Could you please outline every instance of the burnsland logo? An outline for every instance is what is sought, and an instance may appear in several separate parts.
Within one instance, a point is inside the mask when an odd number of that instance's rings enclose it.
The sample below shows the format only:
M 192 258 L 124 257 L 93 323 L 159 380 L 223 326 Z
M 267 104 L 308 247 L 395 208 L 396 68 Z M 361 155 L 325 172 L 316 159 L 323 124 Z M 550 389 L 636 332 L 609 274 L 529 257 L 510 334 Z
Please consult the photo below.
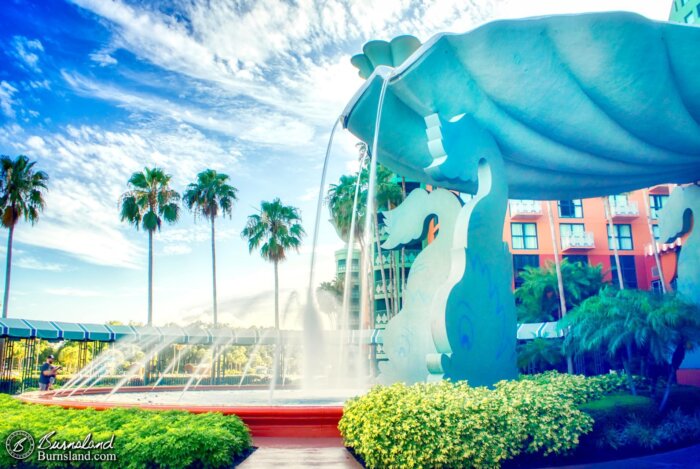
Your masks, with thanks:
M 6 439 L 5 446 L 8 453 L 12 458 L 19 460 L 23 460 L 29 457 L 33 452 L 35 447 L 35 443 L 32 435 L 25 431 L 19 430 L 11 433 Z
M 52 431 L 42 436 L 36 443 L 32 435 L 25 431 L 19 430 L 13 432 L 6 438 L 5 447 L 9 455 L 16 460 L 22 461 L 32 456 L 36 448 L 36 460 L 41 461 L 60 461 L 64 462 L 83 461 L 117 461 L 116 455 L 110 451 L 114 449 L 115 434 L 103 441 L 94 441 L 92 433 L 88 433 L 82 440 L 62 440 L 55 438 L 58 432 Z

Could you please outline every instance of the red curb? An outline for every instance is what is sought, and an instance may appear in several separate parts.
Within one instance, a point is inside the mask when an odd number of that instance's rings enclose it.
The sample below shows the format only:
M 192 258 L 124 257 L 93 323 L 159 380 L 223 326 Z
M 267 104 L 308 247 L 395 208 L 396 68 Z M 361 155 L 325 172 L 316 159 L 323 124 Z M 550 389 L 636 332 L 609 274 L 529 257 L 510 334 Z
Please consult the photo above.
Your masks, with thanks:
M 339 438 L 340 434 L 337 425 L 343 413 L 342 406 L 223 406 L 201 405 L 148 404 L 116 402 L 82 401 L 64 399 L 53 401 L 54 397 L 66 396 L 69 392 L 57 390 L 45 393 L 25 393 L 17 398 L 24 402 L 43 405 L 53 405 L 71 409 L 91 409 L 102 410 L 113 408 L 137 408 L 162 411 L 171 410 L 182 410 L 194 413 L 218 412 L 227 415 L 237 415 L 250 429 L 253 437 Z M 102 395 L 111 392 L 111 388 L 93 388 L 86 391 L 77 391 L 78 395 Z M 148 386 L 119 389 L 119 392 L 147 392 L 153 389 Z M 165 386 L 158 389 L 164 391 L 172 391 L 183 390 L 180 386 Z M 200 386 L 197 390 L 210 389 L 228 389 L 223 386 Z M 234 386 L 230 389 L 239 389 Z

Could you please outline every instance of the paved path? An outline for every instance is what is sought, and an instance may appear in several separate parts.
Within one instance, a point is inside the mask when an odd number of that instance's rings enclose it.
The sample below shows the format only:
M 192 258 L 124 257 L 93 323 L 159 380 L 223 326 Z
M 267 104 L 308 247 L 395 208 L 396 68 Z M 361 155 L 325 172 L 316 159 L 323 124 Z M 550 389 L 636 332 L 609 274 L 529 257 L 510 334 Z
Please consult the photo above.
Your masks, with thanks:
M 614 469 L 623 468 L 646 469 L 700 469 L 700 444 L 694 446 L 664 453 L 617 461 L 580 465 L 561 467 L 558 469 Z
M 238 467 L 245 469 L 272 468 L 276 469 L 299 468 L 352 468 L 356 469 L 362 467 L 344 447 L 341 438 L 255 438 L 253 444 L 259 448 Z M 646 469 L 700 469 L 700 444 L 687 448 L 665 453 L 617 461 L 560 467 L 557 469 L 614 469 L 623 468 Z
M 245 469 L 271 468 L 280 469 L 313 467 L 318 468 L 362 468 L 355 459 L 344 447 L 341 438 L 255 438 L 253 444 L 259 448 L 238 467 Z

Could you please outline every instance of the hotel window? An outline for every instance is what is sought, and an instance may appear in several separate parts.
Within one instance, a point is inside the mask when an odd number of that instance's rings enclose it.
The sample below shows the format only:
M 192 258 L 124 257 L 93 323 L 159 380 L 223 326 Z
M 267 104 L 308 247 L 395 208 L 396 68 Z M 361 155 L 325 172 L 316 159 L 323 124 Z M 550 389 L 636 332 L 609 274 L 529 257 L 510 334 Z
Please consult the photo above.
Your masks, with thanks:
M 652 225 L 652 229 L 653 235 L 655 240 L 658 241 L 660 237 L 660 230 L 658 225 Z
M 531 249 L 533 250 L 538 248 L 537 228 L 535 223 L 511 223 L 512 249 Z
M 573 200 L 560 200 L 558 204 L 559 218 L 583 218 L 583 214 L 582 203 L 581 199 L 575 199 Z
M 681 4 L 682 7 L 686 5 L 687 1 L 688 0 L 680 0 Z
M 669 196 L 667 195 L 649 195 L 649 200 L 651 215 L 651 219 L 657 219 L 659 214 L 658 212 L 662 209 L 665 203 Z
M 563 223 L 559 225 L 560 229 L 560 238 L 563 245 L 563 239 L 573 237 L 579 236 L 580 237 L 584 235 L 585 229 L 584 224 L 575 224 Z
M 633 244 L 631 228 L 631 224 L 614 224 L 615 233 L 617 240 L 617 250 L 633 250 Z M 614 250 L 613 243 L 612 233 L 610 225 L 608 225 L 608 239 L 609 249 Z
M 623 283 L 626 288 L 632 288 L 634 289 L 638 287 L 634 257 L 630 255 L 622 255 L 617 257 L 619 257 Z M 619 285 L 618 280 L 617 267 L 614 255 L 610 256 L 612 280 L 614 286 Z
M 684 18 L 684 22 L 687 24 L 694 24 L 695 22 L 695 15 L 694 11 L 689 12 Z
M 539 255 L 535 255 L 515 254 L 513 257 L 514 283 L 516 289 L 522 285 L 523 281 L 520 277 L 520 273 L 524 271 L 527 266 L 535 267 L 535 268 L 539 267 Z

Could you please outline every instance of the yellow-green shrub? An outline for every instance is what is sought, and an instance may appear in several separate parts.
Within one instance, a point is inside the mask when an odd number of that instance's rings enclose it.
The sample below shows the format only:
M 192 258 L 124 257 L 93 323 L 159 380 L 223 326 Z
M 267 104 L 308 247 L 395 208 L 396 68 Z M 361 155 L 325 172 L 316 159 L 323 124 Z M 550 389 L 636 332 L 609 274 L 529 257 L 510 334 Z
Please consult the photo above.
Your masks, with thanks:
M 347 402 L 339 427 L 346 444 L 362 457 L 368 467 L 417 467 L 498 467 L 501 463 L 522 453 L 559 454 L 569 452 L 577 446 L 582 435 L 591 431 L 594 420 L 576 407 L 580 404 L 598 398 L 609 392 L 624 388 L 625 380 L 615 375 L 591 378 L 553 373 L 547 373 L 514 381 L 498 382 L 493 390 L 482 387 L 473 388 L 464 383 L 441 382 L 408 386 L 401 384 L 375 387 L 365 395 Z
M 94 441 L 104 441 L 115 435 L 113 454 L 117 454 L 117 461 L 109 463 L 110 467 L 140 468 L 145 467 L 165 467 L 169 468 L 204 467 L 208 468 L 229 467 L 235 458 L 241 456 L 251 448 L 250 431 L 238 417 L 212 413 L 194 415 L 184 411 L 154 411 L 135 409 L 112 409 L 101 411 L 90 409 L 80 410 L 22 403 L 8 395 L 0 395 L 0 441 L 4 441 L 10 433 L 16 430 L 25 430 L 34 436 L 35 440 L 52 431 L 58 432 L 53 440 L 75 441 L 84 439 L 91 432 Z M 37 461 L 35 452 L 26 463 L 36 467 L 52 467 L 65 466 L 65 462 Z M 0 452 L 0 467 L 10 467 L 17 463 L 4 450 Z M 102 466 L 99 462 L 81 461 L 72 464 L 83 467 Z

